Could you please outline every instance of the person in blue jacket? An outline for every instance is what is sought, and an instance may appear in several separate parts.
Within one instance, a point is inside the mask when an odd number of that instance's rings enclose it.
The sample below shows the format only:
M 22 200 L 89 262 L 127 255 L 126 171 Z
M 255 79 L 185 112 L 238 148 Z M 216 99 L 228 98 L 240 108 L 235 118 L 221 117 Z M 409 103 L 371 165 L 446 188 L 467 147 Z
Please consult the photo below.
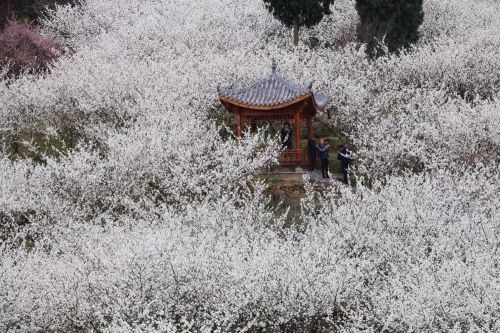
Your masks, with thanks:
M 321 166 L 322 174 L 323 178 L 329 178 L 328 171 L 329 173 L 329 156 L 330 146 L 326 143 L 325 143 L 324 139 L 320 139 L 318 147 L 317 146 L 319 156 L 321 161 Z

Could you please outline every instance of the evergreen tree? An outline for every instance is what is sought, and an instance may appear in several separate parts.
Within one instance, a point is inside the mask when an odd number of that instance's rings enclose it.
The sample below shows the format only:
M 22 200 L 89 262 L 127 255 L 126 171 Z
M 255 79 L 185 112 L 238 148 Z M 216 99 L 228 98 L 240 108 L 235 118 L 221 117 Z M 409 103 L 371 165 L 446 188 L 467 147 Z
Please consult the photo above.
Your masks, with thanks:
M 323 19 L 324 15 L 328 15 L 331 14 L 330 7 L 334 2 L 334 0 L 264 0 L 267 8 L 272 15 L 283 23 L 287 27 L 293 27 L 293 37 L 294 45 L 298 45 L 299 35 L 299 27 L 302 26 L 310 27 L 316 25 Z
M 389 52 L 396 53 L 402 48 L 406 48 L 417 41 L 419 36 L 418 28 L 423 22 L 424 15 L 422 6 L 423 0 L 356 0 L 356 8 L 360 17 L 360 24 L 358 27 L 358 38 L 368 46 L 367 52 L 374 57 L 382 55 L 384 53 L 378 46 L 378 42 L 384 40 Z

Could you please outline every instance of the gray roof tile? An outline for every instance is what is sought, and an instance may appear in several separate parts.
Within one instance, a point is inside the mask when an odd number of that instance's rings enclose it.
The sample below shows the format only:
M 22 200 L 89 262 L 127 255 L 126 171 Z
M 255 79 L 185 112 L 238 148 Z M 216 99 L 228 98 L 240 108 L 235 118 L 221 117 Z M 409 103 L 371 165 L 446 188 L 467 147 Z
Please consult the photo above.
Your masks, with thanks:
M 218 89 L 219 96 L 231 100 L 250 105 L 259 106 L 270 106 L 277 105 L 289 102 L 299 98 L 307 94 L 312 93 L 311 89 L 300 87 L 286 80 L 277 74 L 273 66 L 273 73 L 267 77 L 256 82 L 246 87 L 230 89 Z M 321 93 L 313 95 L 316 103 L 320 108 L 324 108 L 328 102 L 328 95 Z

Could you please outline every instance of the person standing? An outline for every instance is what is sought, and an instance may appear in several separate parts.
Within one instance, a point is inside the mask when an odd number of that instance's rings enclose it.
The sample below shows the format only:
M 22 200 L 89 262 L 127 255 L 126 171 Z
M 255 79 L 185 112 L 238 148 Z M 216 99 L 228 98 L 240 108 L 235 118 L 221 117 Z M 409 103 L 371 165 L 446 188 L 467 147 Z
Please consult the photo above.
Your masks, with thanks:
M 329 155 L 330 147 L 329 145 L 325 143 L 324 139 L 319 139 L 318 151 L 321 162 L 321 166 L 322 174 L 323 178 L 329 178 L 328 171 L 329 173 Z
M 292 134 L 291 127 L 288 121 L 286 121 L 283 125 L 280 135 L 282 146 L 282 148 L 291 149 L 292 149 Z
M 341 150 L 338 154 L 337 158 L 341 161 L 341 165 L 342 169 L 344 183 L 349 184 L 349 180 L 348 175 L 349 171 L 349 167 L 352 160 L 352 152 L 348 150 L 346 146 L 344 145 Z
M 308 140 L 308 152 L 311 164 L 311 168 L 310 171 L 312 172 L 315 170 L 318 153 L 318 141 L 317 143 L 318 136 L 315 135 L 313 138 Z

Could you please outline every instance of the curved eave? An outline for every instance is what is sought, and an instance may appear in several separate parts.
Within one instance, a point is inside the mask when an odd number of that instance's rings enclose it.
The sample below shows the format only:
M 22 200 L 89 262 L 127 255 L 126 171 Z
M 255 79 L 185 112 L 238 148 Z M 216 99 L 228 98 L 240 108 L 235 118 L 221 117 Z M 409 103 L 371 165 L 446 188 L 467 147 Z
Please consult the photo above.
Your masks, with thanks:
M 240 108 L 248 109 L 253 110 L 258 110 L 267 111 L 281 109 L 292 105 L 297 104 L 308 99 L 312 97 L 312 93 L 307 93 L 307 94 L 287 102 L 279 104 L 271 105 L 253 105 L 244 103 L 221 96 L 219 98 L 223 104 L 228 104 L 236 106 Z
M 313 99 L 315 109 L 319 112 L 324 112 L 326 107 L 326 104 L 325 107 L 321 107 L 317 104 L 315 100 Z
M 315 108 L 319 111 L 324 112 L 329 103 L 329 99 L 327 95 L 323 93 L 319 92 L 314 94 L 313 99 Z M 319 100 L 320 102 L 317 101 Z

